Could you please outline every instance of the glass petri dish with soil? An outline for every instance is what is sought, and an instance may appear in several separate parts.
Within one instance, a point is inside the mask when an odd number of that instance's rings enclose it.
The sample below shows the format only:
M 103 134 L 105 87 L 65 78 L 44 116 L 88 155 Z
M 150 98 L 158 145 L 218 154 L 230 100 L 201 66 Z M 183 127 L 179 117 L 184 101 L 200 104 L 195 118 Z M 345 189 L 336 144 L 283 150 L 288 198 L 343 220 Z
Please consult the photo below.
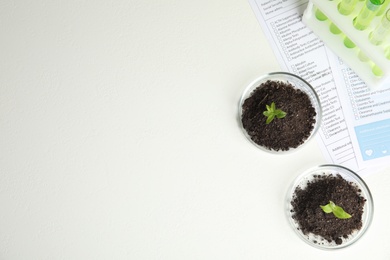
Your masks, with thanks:
M 307 82 L 301 78 L 293 74 L 286 72 L 274 72 L 259 77 L 250 83 L 245 89 L 239 101 L 239 122 L 244 134 L 250 142 L 261 150 L 277 154 L 293 152 L 300 148 L 310 140 L 316 133 L 320 125 L 321 119 L 321 108 L 319 99 L 313 87 Z
M 360 239 L 370 226 L 372 220 L 374 207 L 372 196 L 369 189 L 363 179 L 354 172 L 347 168 L 336 165 L 322 165 L 307 170 L 299 175 L 292 184 L 287 193 L 286 200 L 286 211 L 288 220 L 295 233 L 305 242 L 314 247 L 327 250 L 339 249 L 347 247 L 353 244 Z

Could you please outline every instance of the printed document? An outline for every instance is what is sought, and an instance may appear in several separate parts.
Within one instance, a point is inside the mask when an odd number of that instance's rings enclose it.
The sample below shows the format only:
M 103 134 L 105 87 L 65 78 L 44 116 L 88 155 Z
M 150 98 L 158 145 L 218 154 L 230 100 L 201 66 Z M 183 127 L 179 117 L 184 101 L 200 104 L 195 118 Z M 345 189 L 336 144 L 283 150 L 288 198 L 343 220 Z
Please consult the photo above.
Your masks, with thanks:
M 362 174 L 375 169 L 383 165 L 390 154 L 390 88 L 383 88 L 372 93 L 362 80 L 340 59 L 329 49 L 322 42 L 301 20 L 309 0 L 248 0 L 265 34 L 270 42 L 276 56 L 283 70 L 288 71 L 301 77 L 310 83 L 315 89 L 320 99 L 322 107 L 322 126 L 317 135 L 317 140 L 325 157 L 328 162 L 345 166 Z

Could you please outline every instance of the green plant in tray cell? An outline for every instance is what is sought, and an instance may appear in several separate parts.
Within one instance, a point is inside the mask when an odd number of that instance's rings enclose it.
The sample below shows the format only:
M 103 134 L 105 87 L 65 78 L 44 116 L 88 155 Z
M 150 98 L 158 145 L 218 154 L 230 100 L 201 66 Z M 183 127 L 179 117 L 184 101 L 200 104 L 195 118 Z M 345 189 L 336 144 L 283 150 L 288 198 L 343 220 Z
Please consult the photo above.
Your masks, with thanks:
M 275 117 L 278 118 L 284 118 L 287 114 L 287 113 L 279 109 L 276 109 L 276 106 L 274 102 L 272 102 L 271 105 L 266 105 L 266 108 L 267 110 L 263 112 L 263 115 L 267 117 L 266 124 L 268 124 L 272 122 Z
M 351 215 L 344 211 L 345 210 L 341 207 L 336 205 L 334 202 L 330 201 L 328 202 L 330 203 L 324 206 L 320 205 L 320 206 L 324 212 L 328 214 L 329 213 L 333 213 L 335 217 L 339 218 L 340 219 L 347 219 L 352 217 Z

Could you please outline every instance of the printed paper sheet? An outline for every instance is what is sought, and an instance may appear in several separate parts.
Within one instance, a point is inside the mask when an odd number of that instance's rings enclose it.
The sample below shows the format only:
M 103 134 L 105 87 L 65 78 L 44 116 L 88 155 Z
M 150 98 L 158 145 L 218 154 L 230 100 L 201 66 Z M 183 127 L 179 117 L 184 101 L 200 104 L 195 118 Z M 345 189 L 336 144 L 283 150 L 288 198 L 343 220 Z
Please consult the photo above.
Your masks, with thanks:
M 327 48 L 317 36 L 302 23 L 301 19 L 309 0 L 283 0 L 279 1 L 261 0 L 248 0 L 265 34 L 269 40 L 282 69 L 300 76 L 312 84 L 319 96 L 323 110 L 322 126 L 317 138 L 326 160 L 330 163 L 339 164 L 362 173 L 370 172 L 382 165 L 390 154 L 390 88 L 371 92 L 362 80 L 331 51 Z

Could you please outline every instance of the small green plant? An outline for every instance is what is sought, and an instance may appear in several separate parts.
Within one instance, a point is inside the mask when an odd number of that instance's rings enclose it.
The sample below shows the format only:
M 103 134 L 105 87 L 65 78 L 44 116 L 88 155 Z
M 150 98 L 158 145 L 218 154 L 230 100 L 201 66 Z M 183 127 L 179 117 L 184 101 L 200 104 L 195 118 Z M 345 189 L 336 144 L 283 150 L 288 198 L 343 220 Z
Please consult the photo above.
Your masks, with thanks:
M 324 206 L 320 205 L 320 206 L 325 213 L 333 213 L 334 215 L 335 216 L 340 219 L 346 219 L 351 218 L 351 215 L 344 211 L 342 207 L 336 205 L 334 202 L 330 201 L 328 202 L 330 203 Z
M 263 115 L 267 117 L 266 124 L 268 124 L 272 122 L 275 117 L 278 118 L 284 118 L 287 114 L 287 113 L 279 109 L 276 109 L 275 103 L 273 102 L 272 101 L 271 105 L 266 105 L 267 112 L 266 110 L 265 112 L 264 110 Z

